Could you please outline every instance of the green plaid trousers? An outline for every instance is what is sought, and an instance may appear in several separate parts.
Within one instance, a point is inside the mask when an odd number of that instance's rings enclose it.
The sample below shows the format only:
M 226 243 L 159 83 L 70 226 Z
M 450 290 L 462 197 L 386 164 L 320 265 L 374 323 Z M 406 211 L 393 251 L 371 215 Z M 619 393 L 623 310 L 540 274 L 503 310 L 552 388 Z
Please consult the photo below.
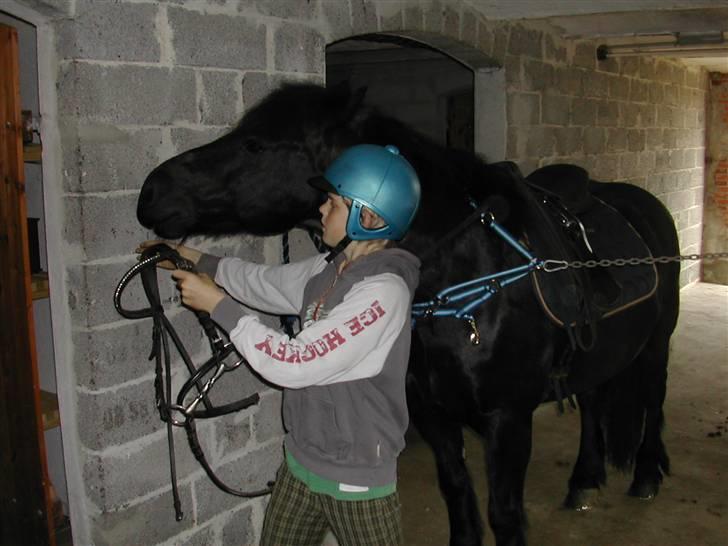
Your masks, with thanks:
M 397 492 L 382 498 L 358 501 L 338 500 L 328 495 L 313 492 L 301 481 L 292 475 L 284 461 L 279 471 L 270 502 L 267 507 L 260 546 L 321 546 L 327 530 L 331 529 L 341 546 L 398 546 L 403 544 L 399 498 Z

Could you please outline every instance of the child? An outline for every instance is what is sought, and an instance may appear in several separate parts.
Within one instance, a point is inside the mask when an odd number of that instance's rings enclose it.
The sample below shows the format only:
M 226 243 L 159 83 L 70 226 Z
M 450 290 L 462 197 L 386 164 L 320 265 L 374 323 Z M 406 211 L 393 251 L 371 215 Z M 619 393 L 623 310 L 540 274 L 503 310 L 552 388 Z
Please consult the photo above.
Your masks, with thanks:
M 257 265 L 234 258 L 219 259 L 182 246 L 177 250 L 214 279 L 179 270 L 173 271 L 184 305 L 207 312 L 229 335 L 236 348 L 260 376 L 283 388 L 283 414 L 286 431 L 285 456 L 266 512 L 261 544 L 265 546 L 320 546 L 329 527 L 343 546 L 383 546 L 401 544 L 401 516 L 396 486 L 397 458 L 403 448 L 408 419 L 405 394 L 405 377 L 409 355 L 411 305 L 419 274 L 419 260 L 407 251 L 391 247 L 391 240 L 402 239 L 414 218 L 419 203 L 420 187 L 416 173 L 395 147 L 363 144 L 348 149 L 333 162 L 323 176 L 308 182 L 328 194 L 321 208 L 324 242 L 334 249 L 328 256 L 319 255 L 291 265 Z M 249 313 L 238 302 L 274 314 L 301 314 L 302 331 L 294 338 L 266 326 Z

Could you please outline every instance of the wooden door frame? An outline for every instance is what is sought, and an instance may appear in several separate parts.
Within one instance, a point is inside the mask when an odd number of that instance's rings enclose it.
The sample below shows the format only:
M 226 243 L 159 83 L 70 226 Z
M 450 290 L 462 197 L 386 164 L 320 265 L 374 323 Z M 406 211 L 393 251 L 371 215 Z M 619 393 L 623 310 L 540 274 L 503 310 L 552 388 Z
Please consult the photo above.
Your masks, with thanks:
M 0 544 L 55 545 L 50 506 L 50 484 L 47 471 L 45 442 L 40 409 L 40 398 L 30 276 L 20 108 L 18 37 L 15 28 L 0 24 L 0 146 L 0 314 L 0 400 L 0 534 Z

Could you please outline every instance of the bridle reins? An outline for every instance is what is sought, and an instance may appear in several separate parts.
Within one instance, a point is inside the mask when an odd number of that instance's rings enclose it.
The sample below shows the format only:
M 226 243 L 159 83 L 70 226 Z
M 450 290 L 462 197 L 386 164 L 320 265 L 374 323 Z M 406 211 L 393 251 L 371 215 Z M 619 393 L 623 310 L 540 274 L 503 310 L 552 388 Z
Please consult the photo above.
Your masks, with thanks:
M 197 436 L 196 419 L 208 419 L 236 412 L 258 403 L 260 396 L 256 393 L 238 401 L 218 406 L 210 401 L 208 394 L 213 385 L 223 374 L 240 366 L 245 361 L 242 357 L 231 364 L 225 361 L 235 350 L 233 343 L 224 341 L 208 313 L 195 312 L 209 342 L 212 356 L 198 368 L 194 364 L 188 352 L 164 311 L 161 301 L 157 279 L 157 264 L 164 261 L 171 261 L 176 268 L 194 272 L 195 265 L 166 244 L 158 244 L 144 249 L 138 262 L 120 280 L 114 294 L 114 304 L 117 311 L 127 319 L 153 318 L 152 350 L 149 359 L 155 359 L 155 388 L 156 404 L 162 421 L 166 422 L 167 429 L 172 491 L 176 520 L 180 521 L 183 517 L 177 483 L 173 430 L 174 426 L 184 427 L 192 453 L 213 483 L 224 492 L 247 499 L 270 494 L 272 482 L 268 482 L 268 488 L 248 492 L 240 491 L 227 486 L 213 471 L 206 458 Z M 136 275 L 140 275 L 145 294 L 150 304 L 148 308 L 133 310 L 123 308 L 121 303 L 122 292 Z M 190 373 L 190 377 L 181 387 L 173 404 L 171 368 L 170 338 Z M 186 398 L 194 388 L 197 395 L 187 403 Z

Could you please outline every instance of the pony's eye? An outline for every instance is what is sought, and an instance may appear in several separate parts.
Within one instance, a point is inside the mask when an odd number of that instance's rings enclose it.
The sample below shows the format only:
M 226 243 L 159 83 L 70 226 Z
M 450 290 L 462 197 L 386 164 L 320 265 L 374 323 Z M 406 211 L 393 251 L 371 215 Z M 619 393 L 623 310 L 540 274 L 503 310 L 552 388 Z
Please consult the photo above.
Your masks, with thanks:
M 257 141 L 252 139 L 250 139 L 245 142 L 244 146 L 246 150 L 250 153 L 256 154 L 263 150 L 263 146 Z

